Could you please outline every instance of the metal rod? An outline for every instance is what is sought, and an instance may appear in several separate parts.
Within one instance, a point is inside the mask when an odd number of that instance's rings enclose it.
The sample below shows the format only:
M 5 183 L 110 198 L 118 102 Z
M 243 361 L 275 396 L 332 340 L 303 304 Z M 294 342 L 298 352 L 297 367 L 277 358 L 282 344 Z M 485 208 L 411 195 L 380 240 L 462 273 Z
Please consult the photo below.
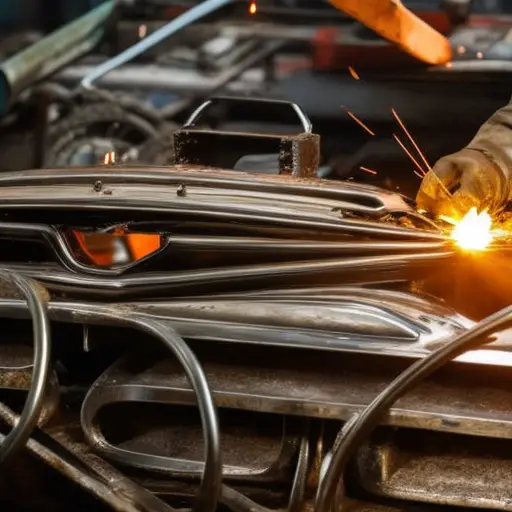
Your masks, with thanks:
M 224 6 L 229 4 L 234 0 L 207 0 L 190 9 L 147 37 L 118 55 L 95 68 L 91 73 L 84 77 L 81 83 L 81 87 L 92 90 L 94 82 L 108 73 L 138 57 L 156 45 L 160 43 L 180 30 L 214 12 Z

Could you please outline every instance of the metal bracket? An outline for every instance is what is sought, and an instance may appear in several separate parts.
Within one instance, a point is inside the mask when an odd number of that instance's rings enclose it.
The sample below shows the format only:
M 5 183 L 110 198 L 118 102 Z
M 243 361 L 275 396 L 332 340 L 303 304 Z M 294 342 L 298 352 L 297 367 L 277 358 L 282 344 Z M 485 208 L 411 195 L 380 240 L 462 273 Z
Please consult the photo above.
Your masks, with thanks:
M 312 132 L 311 121 L 297 104 L 278 100 L 216 97 L 206 101 L 194 112 L 181 129 L 174 134 L 175 163 L 217 167 L 232 170 L 241 157 L 248 155 L 277 154 L 279 163 L 279 174 L 291 175 L 306 178 L 316 177 L 319 162 L 320 148 L 320 137 Z M 294 135 L 284 135 L 253 133 L 245 133 L 197 128 L 196 127 L 205 114 L 215 107 L 247 109 L 256 112 L 264 107 L 268 118 L 268 109 L 276 109 L 276 117 L 292 112 L 302 125 L 302 132 Z

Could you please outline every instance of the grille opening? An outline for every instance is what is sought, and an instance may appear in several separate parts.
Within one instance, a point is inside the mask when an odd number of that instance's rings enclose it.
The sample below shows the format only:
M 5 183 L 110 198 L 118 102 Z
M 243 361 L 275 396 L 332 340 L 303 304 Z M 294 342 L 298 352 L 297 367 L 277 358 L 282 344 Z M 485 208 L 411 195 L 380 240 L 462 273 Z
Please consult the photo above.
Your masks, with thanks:
M 503 439 L 453 434 L 417 429 L 403 429 L 379 428 L 361 450 L 352 466 L 352 485 L 357 481 L 357 488 L 367 496 L 395 500 L 453 507 L 509 510 L 512 499 L 512 488 L 509 483 L 512 472 L 512 439 Z M 492 426 L 488 430 L 489 437 L 493 434 Z M 464 422 L 463 417 L 453 421 Z
M 119 402 L 106 405 L 98 411 L 96 422 L 109 444 L 116 448 L 156 456 L 176 458 L 194 462 L 204 462 L 204 447 L 199 413 L 197 407 L 167 404 L 140 402 Z M 270 484 L 286 483 L 293 473 L 298 445 L 295 424 L 278 415 L 225 409 L 218 410 L 222 438 L 221 449 L 226 479 L 266 481 Z M 151 470 L 151 464 L 146 468 Z

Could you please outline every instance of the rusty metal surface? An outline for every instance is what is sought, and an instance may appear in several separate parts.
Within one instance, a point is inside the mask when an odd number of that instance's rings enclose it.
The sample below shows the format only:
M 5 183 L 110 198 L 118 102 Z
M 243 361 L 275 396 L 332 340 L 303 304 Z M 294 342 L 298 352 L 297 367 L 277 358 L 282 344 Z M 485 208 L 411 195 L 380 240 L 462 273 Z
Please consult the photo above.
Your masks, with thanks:
M 362 449 L 357 461 L 358 474 L 363 486 L 370 492 L 404 500 L 452 506 L 469 507 L 498 510 L 512 510 L 512 487 L 509 482 L 512 471 L 512 459 L 508 451 L 509 441 L 473 438 L 464 436 L 456 436 L 423 431 L 411 432 L 398 430 L 381 432 L 372 442 Z
M 259 154 L 275 154 L 278 159 L 280 174 L 309 179 L 316 178 L 320 157 L 320 139 L 318 135 L 309 133 L 283 136 L 232 132 L 223 132 L 207 130 L 181 129 L 174 133 L 175 163 L 179 165 L 191 165 L 232 169 L 243 156 Z
M 174 163 L 187 165 L 191 164 L 228 169 L 234 169 L 241 158 L 250 155 L 273 155 L 277 157 L 279 174 L 308 179 L 316 178 L 320 160 L 320 137 L 312 132 L 312 123 L 299 105 L 287 101 L 257 98 L 215 97 L 203 102 L 191 115 L 182 128 L 173 134 L 174 148 Z M 250 107 L 254 110 L 252 118 L 257 111 L 265 110 L 268 117 L 282 118 L 291 112 L 301 126 L 299 133 L 292 135 L 281 135 L 269 133 L 248 133 L 196 128 L 207 112 L 219 107 L 224 113 L 224 117 L 229 118 L 229 111 L 238 108 Z

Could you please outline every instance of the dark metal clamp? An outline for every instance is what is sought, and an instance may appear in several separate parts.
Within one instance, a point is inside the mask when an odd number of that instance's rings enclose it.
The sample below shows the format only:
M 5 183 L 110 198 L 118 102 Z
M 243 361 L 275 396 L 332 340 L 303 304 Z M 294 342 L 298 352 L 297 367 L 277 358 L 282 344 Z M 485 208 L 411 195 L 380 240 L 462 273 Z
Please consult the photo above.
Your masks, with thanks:
M 320 137 L 312 132 L 312 124 L 308 117 L 297 104 L 285 101 L 277 100 L 230 97 L 215 97 L 206 101 L 196 109 L 180 130 L 174 133 L 175 164 L 187 164 L 217 167 L 225 169 L 233 169 L 242 156 L 253 155 L 278 154 L 279 174 L 292 175 L 298 177 L 316 177 L 319 161 L 320 149 Z M 284 115 L 292 113 L 300 122 L 302 129 L 301 133 L 290 135 L 236 132 L 201 128 L 197 126 L 209 110 L 220 108 L 235 108 L 254 112 L 256 116 L 261 109 L 266 109 L 266 117 L 269 117 L 268 109 L 275 110 L 275 118 L 280 118 Z

